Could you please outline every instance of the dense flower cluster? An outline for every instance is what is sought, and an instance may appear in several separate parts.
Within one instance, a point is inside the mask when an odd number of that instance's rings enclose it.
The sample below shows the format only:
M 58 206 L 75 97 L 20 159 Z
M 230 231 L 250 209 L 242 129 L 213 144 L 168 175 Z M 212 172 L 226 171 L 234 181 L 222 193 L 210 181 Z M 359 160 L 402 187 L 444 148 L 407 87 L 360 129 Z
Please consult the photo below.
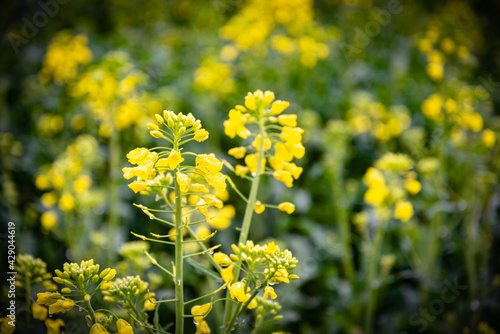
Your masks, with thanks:
M 119 130 L 123 130 L 132 126 L 139 126 L 143 124 L 145 117 L 149 112 L 149 106 L 155 103 L 148 95 L 139 93 L 141 86 L 146 80 L 146 75 L 139 70 L 135 69 L 128 55 L 119 51 L 106 54 L 98 64 L 89 68 L 83 73 L 79 77 L 77 81 L 71 85 L 69 93 L 76 98 L 83 98 L 85 104 L 90 111 L 94 118 L 101 122 L 99 132 L 102 137 L 109 137 L 115 128 Z M 148 110 L 147 114 L 143 111 Z
M 374 102 L 372 96 L 366 93 L 360 92 L 354 95 L 352 103 L 353 107 L 347 111 L 347 119 L 349 126 L 353 135 L 358 135 L 369 132 L 382 142 L 386 142 L 392 138 L 399 137 L 403 131 L 407 129 L 411 124 L 411 120 L 410 113 L 406 106 L 402 105 L 396 105 L 388 107 L 378 102 Z
M 75 36 L 69 31 L 65 30 L 58 33 L 52 40 L 48 48 L 46 56 L 41 70 L 38 75 L 43 82 L 49 82 L 52 78 L 58 84 L 67 83 L 71 82 L 77 77 L 79 65 L 84 65 L 90 63 L 92 56 L 92 51 L 87 47 L 88 41 L 86 36 L 81 34 Z
M 251 140 L 250 145 L 236 147 L 229 150 L 228 154 L 237 159 L 243 159 L 245 164 L 236 164 L 235 169 L 235 174 L 245 179 L 249 173 L 253 176 L 263 173 L 272 175 L 288 187 L 292 187 L 294 180 L 298 179 L 303 170 L 291 160 L 300 159 L 305 155 L 305 149 L 302 143 L 303 128 L 297 127 L 297 115 L 291 114 L 283 114 L 284 110 L 289 106 L 289 102 L 278 100 L 274 101 L 275 97 L 273 92 L 268 91 L 264 92 L 257 90 L 256 92 L 246 94 L 244 106 L 238 105 L 229 111 L 229 119 L 224 122 L 225 133 L 231 138 L 238 136 L 242 138 Z M 288 213 L 292 213 L 294 209 L 293 204 L 287 202 L 280 204 L 279 209 Z M 265 207 L 260 203 L 256 203 L 255 211 L 261 213 Z M 259 127 L 254 132 L 246 128 L 253 124 Z M 267 167 L 268 161 L 271 168 Z
M 477 19 L 469 5 L 463 2 L 449 3 L 442 7 L 442 14 L 435 16 L 440 18 L 445 17 L 447 19 L 435 19 L 430 22 L 427 29 L 421 38 L 417 42 L 418 50 L 426 55 L 426 72 L 430 79 L 437 82 L 441 81 L 445 74 L 446 63 L 460 62 L 465 63 L 470 62 L 472 56 L 469 48 L 470 42 L 464 39 L 462 34 L 456 32 L 456 30 L 449 31 L 449 22 L 460 22 L 460 25 L 466 25 L 468 33 L 469 39 L 473 40 L 477 40 L 480 32 L 477 28 Z
M 406 223 L 413 215 L 413 207 L 408 197 L 418 194 L 421 189 L 421 185 L 417 178 L 417 174 L 412 169 L 414 165 L 413 161 L 407 156 L 403 154 L 388 153 L 375 162 L 375 167 L 371 167 L 367 170 L 363 179 L 368 188 L 364 195 L 364 201 L 375 208 L 375 213 L 380 220 L 385 221 L 391 217 L 391 211 L 394 218 Z
M 41 190 L 51 190 L 41 195 L 41 203 L 48 210 L 41 214 L 41 225 L 45 231 L 51 231 L 56 226 L 58 218 L 58 212 L 55 208 L 57 204 L 61 211 L 65 212 L 92 207 L 99 203 L 102 199 L 100 195 L 91 189 L 92 184 L 91 169 L 95 167 L 98 163 L 98 143 L 96 139 L 90 135 L 80 135 L 67 148 L 51 166 L 43 168 L 40 174 L 36 177 L 35 182 L 36 187 Z
M 263 299 L 271 298 L 275 299 L 277 295 L 272 286 L 283 282 L 288 284 L 291 280 L 298 279 L 298 275 L 290 274 L 289 271 L 295 268 L 298 262 L 289 250 L 280 251 L 279 247 L 273 242 L 263 246 L 255 245 L 252 241 L 248 241 L 244 244 L 232 245 L 233 253 L 229 256 L 223 252 L 218 252 L 213 255 L 214 261 L 223 267 L 221 274 L 222 279 L 228 284 L 231 297 L 241 303 L 247 303 L 247 307 L 251 309 L 257 307 L 256 293 L 264 289 Z M 233 272 L 235 266 L 248 268 L 249 277 L 253 277 L 253 280 L 244 280 L 234 282 L 235 278 Z
M 128 276 L 123 278 L 118 278 L 105 287 L 104 294 L 110 297 L 123 307 L 128 310 L 131 304 L 134 305 L 142 305 L 142 309 L 148 311 L 154 310 L 156 307 L 156 301 L 153 292 L 149 292 L 148 288 L 149 284 L 141 280 L 140 276 Z

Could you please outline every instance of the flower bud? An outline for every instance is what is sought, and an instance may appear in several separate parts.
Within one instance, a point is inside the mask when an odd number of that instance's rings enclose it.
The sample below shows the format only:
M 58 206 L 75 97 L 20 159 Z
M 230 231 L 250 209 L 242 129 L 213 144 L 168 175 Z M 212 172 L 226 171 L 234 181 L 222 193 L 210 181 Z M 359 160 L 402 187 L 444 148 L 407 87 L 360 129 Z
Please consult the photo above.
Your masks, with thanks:
M 163 124 L 164 122 L 164 120 L 162 116 L 158 114 L 155 114 L 155 117 L 158 123 Z
M 154 130 L 155 131 L 150 131 L 150 134 L 155 138 L 163 138 L 164 136 L 160 131 Z

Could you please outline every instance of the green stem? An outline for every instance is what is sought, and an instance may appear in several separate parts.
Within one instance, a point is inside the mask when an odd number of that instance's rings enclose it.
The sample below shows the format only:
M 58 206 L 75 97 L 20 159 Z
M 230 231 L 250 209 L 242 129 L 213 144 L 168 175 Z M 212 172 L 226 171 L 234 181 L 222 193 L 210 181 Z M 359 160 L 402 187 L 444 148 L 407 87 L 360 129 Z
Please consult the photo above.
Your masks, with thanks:
M 183 238 L 182 209 L 182 196 L 176 173 L 174 173 L 175 185 L 175 229 L 176 233 L 175 246 L 175 285 L 176 307 L 176 334 L 180 334 L 184 333 L 184 306 L 183 283 Z M 175 140 L 174 149 L 178 151 L 178 140 Z
M 90 297 L 89 300 L 86 300 L 85 297 L 84 298 L 84 303 L 85 301 L 86 308 L 88 311 L 91 317 L 92 321 L 93 324 L 97 323 L 96 316 L 94 311 L 92 307 L 90 301 Z M 83 295 L 84 297 L 85 295 L 85 290 L 83 290 Z
M 238 242 L 238 244 L 242 243 L 245 244 L 247 240 L 256 201 L 260 180 L 263 159 L 264 157 L 264 140 L 266 132 L 265 129 L 265 120 L 262 116 L 259 122 L 259 132 L 261 137 L 260 146 L 258 152 L 258 158 L 255 175 L 253 179 L 246 207 L 243 221 Z M 231 321 L 233 308 L 233 303 L 227 300 L 225 304 L 224 321 L 226 328 L 231 328 L 233 322 Z M 234 279 L 238 281 L 240 270 L 237 266 L 234 270 Z M 230 294 L 229 289 L 226 293 L 226 298 L 230 299 Z
M 378 278 L 377 272 L 377 268 L 379 264 L 379 258 L 382 241 L 385 230 L 385 226 L 386 222 L 382 222 L 380 226 L 377 229 L 372 246 L 369 260 L 368 264 L 367 283 L 367 290 L 369 295 L 368 299 L 367 310 L 365 316 L 365 328 L 364 333 L 367 334 L 371 333 L 373 318 L 375 310 L 376 302 L 376 295 L 378 288 L 379 282 L 377 282 Z

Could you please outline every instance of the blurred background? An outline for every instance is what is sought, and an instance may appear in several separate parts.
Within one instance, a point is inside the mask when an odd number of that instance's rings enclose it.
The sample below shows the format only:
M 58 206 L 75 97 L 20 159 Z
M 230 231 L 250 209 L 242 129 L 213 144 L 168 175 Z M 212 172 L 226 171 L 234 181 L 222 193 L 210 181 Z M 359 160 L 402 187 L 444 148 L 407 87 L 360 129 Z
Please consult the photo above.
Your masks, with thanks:
M 125 154 L 134 148 L 156 146 L 145 125 L 165 109 L 196 115 L 210 133 L 210 140 L 192 149 L 210 152 L 235 164 L 226 150 L 240 144 L 224 135 L 222 124 L 233 105 L 242 104 L 247 91 L 273 90 L 277 98 L 291 102 L 288 112 L 298 114 L 298 125 L 304 128 L 305 157 L 297 163 L 305 170 L 290 190 L 270 178 L 261 188 L 259 197 L 273 204 L 286 200 L 296 204 L 295 214 L 286 215 L 270 210 L 255 216 L 249 238 L 257 242 L 276 241 L 281 247 L 289 248 L 300 262 L 297 272 L 301 279 L 278 289 L 284 319 L 266 325 L 264 332 L 323 333 L 493 333 L 500 330 L 500 232 L 498 215 L 500 202 L 498 133 L 500 128 L 500 5 L 499 1 L 297 0 L 130 1 L 28 0 L 3 3 L 1 18 L 2 39 L 0 58 L 0 213 L 2 224 L 2 252 L 7 249 L 7 221 L 15 222 L 17 254 L 28 253 L 43 259 L 51 273 L 65 262 L 93 259 L 102 266 L 116 266 L 119 275 L 140 275 L 161 298 L 171 295 L 173 287 L 168 278 L 151 265 L 141 250 L 148 249 L 162 263 L 171 263 L 173 250 L 140 241 L 131 234 L 167 233 L 131 203 L 150 205 L 156 199 L 133 194 L 120 170 L 128 165 Z M 235 208 L 209 229 L 219 229 L 213 244 L 221 243 L 227 252 L 235 241 L 245 206 L 231 190 L 227 202 Z M 194 295 L 203 293 L 207 278 L 195 270 L 188 269 L 188 283 Z M 394 153 L 402 155 L 407 167 L 393 166 Z M 382 176 L 383 187 L 370 181 L 381 177 L 372 173 L 374 165 Z M 63 315 L 66 320 L 79 318 L 76 310 Z M 173 319 L 173 309 L 164 308 L 166 319 Z M 2 278 L 2 296 L 7 294 L 6 280 Z M 250 332 L 243 322 L 238 332 Z M 241 189 L 248 192 L 248 185 L 241 181 Z

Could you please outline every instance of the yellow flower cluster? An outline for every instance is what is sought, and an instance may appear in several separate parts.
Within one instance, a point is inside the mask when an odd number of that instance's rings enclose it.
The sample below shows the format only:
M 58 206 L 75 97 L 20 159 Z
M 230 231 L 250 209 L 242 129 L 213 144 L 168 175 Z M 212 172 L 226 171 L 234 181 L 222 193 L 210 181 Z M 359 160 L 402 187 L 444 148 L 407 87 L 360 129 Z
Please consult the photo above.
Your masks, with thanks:
M 475 87 L 479 90 L 466 86 L 463 86 L 458 89 L 457 98 L 445 97 L 436 93 L 430 95 L 427 99 L 422 102 L 422 111 L 423 115 L 436 123 L 442 123 L 445 119 L 449 122 L 457 125 L 464 130 L 470 130 L 477 133 L 483 129 L 483 119 L 477 108 L 480 102 L 489 100 L 489 94 L 480 87 Z M 474 94 L 480 90 L 482 94 Z
M 401 136 L 399 135 L 410 126 L 411 122 L 410 114 L 407 108 L 401 105 L 390 106 L 389 108 L 378 102 L 373 102 L 371 96 L 359 92 L 354 99 L 354 107 L 348 111 L 347 118 L 349 126 L 353 135 L 359 135 L 368 132 L 372 133 L 376 138 L 382 142 L 386 142 L 393 138 Z
M 239 51 L 251 50 L 259 55 L 264 55 L 267 51 L 266 43 L 269 39 L 271 47 L 283 55 L 299 54 L 302 65 L 310 68 L 316 66 L 318 60 L 326 58 L 329 54 L 328 46 L 321 42 L 325 35 L 313 20 L 314 15 L 313 4 L 312 0 L 273 1 L 253 0 L 246 3 L 238 13 L 232 17 L 226 25 L 220 29 L 220 34 L 223 39 L 230 41 L 235 44 L 226 45 L 221 51 L 220 56 L 222 60 L 230 62 L 238 56 Z M 273 31 L 283 26 L 290 37 L 280 33 L 272 35 Z
M 237 165 L 235 171 L 238 176 L 244 177 L 250 172 L 253 176 L 257 171 L 257 166 L 260 162 L 260 173 L 267 172 L 271 174 L 278 180 L 284 183 L 287 187 L 291 187 L 294 180 L 298 179 L 303 169 L 291 161 L 295 158 L 300 159 L 305 155 L 305 149 L 302 143 L 303 128 L 297 127 L 297 115 L 281 113 L 289 106 L 289 102 L 278 100 L 274 101 L 274 93 L 269 91 L 263 92 L 258 90 L 253 93 L 248 93 L 245 99 L 245 106 L 239 105 L 229 111 L 229 119 L 224 122 L 225 134 L 232 138 L 238 136 L 244 139 L 253 137 L 251 145 L 238 147 L 230 149 L 228 153 L 238 159 L 244 159 L 245 165 Z M 258 125 L 257 134 L 253 134 L 246 126 L 252 124 Z M 259 151 L 263 151 L 263 158 L 259 161 Z M 267 160 L 272 169 L 266 168 Z M 278 133 L 271 130 L 278 130 Z
M 90 135 L 81 135 L 75 139 L 73 143 L 69 145 L 63 154 L 48 168 L 44 168 L 40 174 L 36 177 L 35 182 L 36 187 L 41 190 L 51 190 L 41 195 L 41 203 L 48 210 L 41 214 L 41 222 L 42 226 L 45 231 L 50 231 L 56 226 L 58 214 L 55 209 L 56 203 L 60 210 L 65 212 L 75 210 L 80 206 L 83 208 L 92 206 L 100 200 L 90 190 L 92 183 L 91 170 L 98 162 L 98 143 L 96 139 Z
M 261 269 L 264 263 L 264 270 L 260 273 L 264 278 L 266 283 L 263 298 L 265 299 L 269 298 L 274 299 L 278 296 L 271 285 L 282 283 L 288 283 L 292 280 L 300 278 L 297 275 L 289 274 L 289 270 L 294 269 L 298 261 L 293 257 L 291 252 L 287 250 L 281 251 L 275 243 L 271 242 L 264 246 L 256 245 L 250 240 L 246 244 L 232 245 L 233 252 L 236 253 L 229 256 L 223 252 L 218 252 L 213 255 L 214 261 L 222 267 L 221 276 L 224 282 L 228 284 L 230 296 L 239 302 L 244 303 L 248 302 L 252 296 L 251 292 L 260 287 L 251 287 L 250 282 L 240 281 L 233 282 L 235 279 L 233 272 L 235 265 L 241 266 L 244 262 L 255 275 L 257 268 Z M 250 310 L 257 307 L 257 299 L 251 299 L 247 306 Z
M 427 59 L 426 72 L 433 81 L 441 81 L 444 75 L 444 66 L 446 62 L 446 56 L 450 57 L 454 55 L 458 60 L 467 60 L 470 56 L 470 52 L 466 45 L 458 45 L 452 38 L 440 36 L 441 34 L 438 28 L 434 26 L 427 30 L 424 36 L 418 40 L 418 49 L 425 54 Z
M 145 148 L 137 148 L 129 152 L 127 156 L 130 163 L 138 166 L 122 168 L 125 179 L 136 178 L 129 186 L 133 191 L 146 195 L 153 190 L 174 204 L 175 200 L 175 192 L 170 185 L 175 180 L 178 184 L 182 195 L 181 203 L 195 208 L 195 210 L 190 209 L 183 213 L 183 218 L 189 221 L 194 214 L 201 214 L 206 220 L 207 224 L 199 222 L 195 233 L 199 239 L 206 240 L 211 235 L 209 226 L 215 229 L 223 229 L 228 228 L 235 213 L 234 207 L 230 205 L 224 206 L 222 202 L 228 199 L 226 176 L 221 173 L 223 163 L 212 154 L 197 154 L 190 152 L 182 152 L 182 145 L 193 140 L 201 142 L 207 139 L 209 134 L 202 126 L 200 121 L 194 118 L 192 114 L 184 115 L 182 113 L 176 114 L 171 111 L 164 111 L 163 115 L 155 115 L 157 123 L 149 123 L 150 134 L 156 138 L 162 138 L 171 143 L 173 147 L 159 152 L 149 150 Z M 183 165 L 185 158 L 195 156 L 194 165 Z M 169 234 L 170 239 L 175 240 L 176 229 L 172 228 Z M 145 207 L 140 206 L 150 217 L 155 218 Z
M 287 27 L 290 32 L 295 33 L 302 31 L 313 19 L 314 12 L 312 7 L 313 3 L 311 0 L 293 0 L 289 1 L 281 0 L 276 1 L 252 0 L 247 2 L 240 12 L 235 15 L 220 31 L 220 35 L 225 39 L 234 41 L 240 49 L 245 50 L 262 45 L 268 36 L 276 25 L 283 25 Z
M 122 278 L 117 278 L 114 282 L 110 282 L 109 287 L 103 290 L 103 294 L 109 298 L 110 297 L 126 309 L 130 308 L 131 303 L 134 305 L 141 305 L 143 310 L 150 311 L 156 309 L 156 299 L 154 298 L 155 294 L 153 292 L 149 292 L 148 288 L 149 284 L 141 279 L 139 276 L 129 276 Z
M 106 54 L 98 65 L 89 69 L 77 78 L 79 79 L 70 87 L 70 95 L 77 98 L 84 98 L 84 101 L 94 117 L 101 122 L 99 133 L 104 137 L 109 137 L 114 129 L 123 130 L 135 125 L 142 125 L 146 115 L 143 110 L 148 109 L 146 106 L 152 102 L 147 95 L 139 94 L 139 85 L 144 82 L 146 78 L 145 74 L 135 69 L 128 55 L 122 52 L 111 52 Z
M 413 207 L 411 203 L 408 199 L 408 196 L 415 195 L 419 193 L 421 189 L 421 185 L 417 178 L 416 172 L 412 171 L 414 164 L 412 160 L 407 156 L 403 154 L 387 153 L 376 162 L 374 167 L 370 167 L 364 175 L 363 180 L 368 188 L 364 195 L 364 201 L 376 208 L 375 213 L 381 221 L 387 221 L 390 217 L 390 211 L 393 207 L 393 217 L 405 223 L 413 217 Z M 357 219 L 362 216 L 357 216 Z
M 79 65 L 84 65 L 90 63 L 92 56 L 92 51 L 87 47 L 88 41 L 86 36 L 81 34 L 75 36 L 69 31 L 65 30 L 58 33 L 52 40 L 49 45 L 46 56 L 39 74 L 41 81 L 46 83 L 53 79 L 56 84 L 68 83 L 72 81 L 77 77 Z

